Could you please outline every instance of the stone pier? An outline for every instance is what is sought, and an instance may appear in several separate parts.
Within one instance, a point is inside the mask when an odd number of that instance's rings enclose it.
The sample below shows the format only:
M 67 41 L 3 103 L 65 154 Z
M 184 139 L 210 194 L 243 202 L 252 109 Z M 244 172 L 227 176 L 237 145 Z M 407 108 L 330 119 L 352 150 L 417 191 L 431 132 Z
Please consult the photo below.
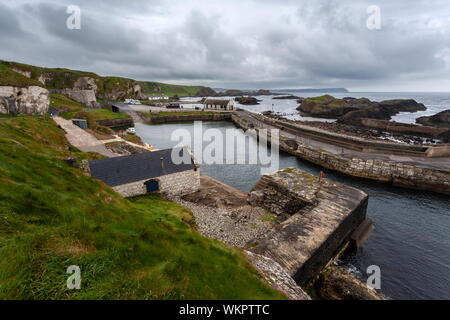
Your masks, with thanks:
M 355 234 L 360 238 L 367 239 L 367 234 L 354 233 L 363 224 L 365 230 L 371 230 L 365 226 L 371 222 L 366 219 L 366 212 L 368 201 L 368 195 L 360 190 L 324 179 L 320 180 L 294 168 L 289 168 L 270 175 L 265 175 L 251 192 L 251 201 L 269 210 L 283 211 L 287 218 L 275 227 L 263 237 L 255 240 L 249 251 L 271 258 L 282 266 L 300 286 L 304 286 L 320 272 L 350 241 L 354 240 Z

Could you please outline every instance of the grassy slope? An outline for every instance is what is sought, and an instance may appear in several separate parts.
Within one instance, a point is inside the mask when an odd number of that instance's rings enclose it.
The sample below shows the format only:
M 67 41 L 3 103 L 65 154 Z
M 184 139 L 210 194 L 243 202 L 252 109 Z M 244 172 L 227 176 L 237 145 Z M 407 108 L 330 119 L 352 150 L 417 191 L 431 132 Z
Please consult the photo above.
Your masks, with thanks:
M 78 169 L 72 168 L 63 162 L 63 158 L 75 154 L 68 150 L 68 144 L 62 132 L 51 119 L 40 117 L 18 117 L 0 122 L 0 299 L 174 299 L 181 298 L 204 299 L 262 299 L 285 298 L 282 294 L 265 285 L 240 252 L 201 236 L 187 222 L 192 222 L 191 213 L 180 206 L 163 200 L 156 196 L 141 197 L 131 201 L 124 199 L 101 183 L 83 175 Z M 82 290 L 69 291 L 66 287 L 66 268 L 71 265 L 81 266 Z M 77 152 L 75 156 L 86 156 Z
M 50 106 L 60 111 L 62 111 L 61 116 L 67 119 L 69 119 L 73 117 L 73 115 L 82 110 L 85 109 L 85 106 L 73 100 L 65 95 L 61 94 L 51 94 L 50 102 Z
M 0 64 L 0 86 L 14 86 L 18 87 L 39 86 L 43 86 L 39 81 L 33 80 L 28 78 L 23 75 L 12 70 L 5 65 L 1 63 Z
M 196 96 L 203 87 L 201 86 L 191 86 L 177 85 L 167 84 L 156 82 L 139 82 L 142 88 L 143 92 L 149 95 L 161 95 L 163 94 L 172 97 L 176 95 L 179 97 L 188 96 Z M 154 88 L 160 88 L 162 91 L 155 91 Z

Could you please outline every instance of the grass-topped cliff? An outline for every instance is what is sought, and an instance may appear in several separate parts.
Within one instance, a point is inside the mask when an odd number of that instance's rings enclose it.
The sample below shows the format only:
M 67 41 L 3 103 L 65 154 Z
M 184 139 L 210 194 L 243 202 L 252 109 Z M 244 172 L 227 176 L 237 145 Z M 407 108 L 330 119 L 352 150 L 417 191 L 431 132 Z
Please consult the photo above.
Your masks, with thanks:
M 230 248 L 216 241 L 205 238 L 195 231 L 192 213 L 177 204 L 165 201 L 157 196 L 147 196 L 129 200 L 123 198 L 105 185 L 84 175 L 81 171 L 66 164 L 63 159 L 70 156 L 85 158 L 89 156 L 70 147 L 62 132 L 50 118 L 26 116 L 0 121 L 0 299 L 243 299 L 277 299 L 285 296 L 265 285 L 239 250 Z M 77 264 L 81 269 L 81 290 L 67 290 L 67 267 Z
M 12 86 L 19 87 L 38 86 L 42 87 L 44 85 L 43 84 L 36 80 L 27 78 L 27 77 L 23 75 L 12 70 L 4 64 L 0 63 L 0 86 Z
M 3 78 L 8 80 L 17 77 L 22 81 L 29 80 L 24 83 L 32 83 L 42 86 L 42 81 L 45 82 L 46 89 L 58 89 L 73 88 L 77 80 L 82 77 L 86 77 L 94 79 L 97 90 L 97 98 L 107 100 L 116 93 L 122 92 L 121 98 L 138 98 L 135 93 L 134 89 L 135 85 L 140 85 L 144 94 L 153 95 L 159 95 L 164 94 L 171 97 L 176 96 L 180 97 L 185 96 L 208 95 L 215 94 L 214 90 L 208 87 L 175 85 L 156 82 L 138 81 L 132 79 L 120 77 L 104 77 L 92 72 L 81 71 L 62 68 L 46 68 L 15 62 L 4 61 L 0 60 L 0 82 Z M 4 77 L 3 72 L 9 73 Z M 21 74 L 27 74 L 27 77 Z
M 217 94 L 213 89 L 207 87 L 201 86 L 193 86 L 177 85 L 167 84 L 156 82 L 150 82 L 140 81 L 139 83 L 141 86 L 144 93 L 150 95 L 166 95 L 170 97 L 179 96 L 177 97 L 194 96 L 209 96 Z

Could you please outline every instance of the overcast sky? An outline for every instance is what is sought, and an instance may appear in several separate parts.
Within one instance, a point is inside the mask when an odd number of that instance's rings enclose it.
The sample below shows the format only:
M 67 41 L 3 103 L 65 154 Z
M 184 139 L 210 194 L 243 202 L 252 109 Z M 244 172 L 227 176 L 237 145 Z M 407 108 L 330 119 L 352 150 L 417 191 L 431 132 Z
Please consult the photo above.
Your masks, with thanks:
M 156 0 L 1 0 L 0 5 L 0 59 L 17 61 L 42 66 L 71 68 L 92 71 L 102 75 L 115 75 L 139 79 L 227 88 L 273 88 L 346 87 L 354 91 L 450 91 L 450 1 L 446 0 L 347 0 Z M 81 7 L 81 30 L 69 30 L 66 26 L 67 6 L 72 4 Z M 367 29 L 368 5 L 377 5 L 381 10 L 381 30 Z

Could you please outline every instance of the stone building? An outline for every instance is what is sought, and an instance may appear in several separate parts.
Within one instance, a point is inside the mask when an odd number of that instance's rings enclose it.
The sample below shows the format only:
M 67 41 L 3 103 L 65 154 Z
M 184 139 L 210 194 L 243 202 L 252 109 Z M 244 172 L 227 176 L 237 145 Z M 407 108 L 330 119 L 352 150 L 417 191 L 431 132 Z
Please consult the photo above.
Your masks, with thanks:
M 192 154 L 188 148 L 177 148 L 143 153 L 120 157 L 95 160 L 89 162 L 91 176 L 102 181 L 124 197 L 131 197 L 151 193 L 159 193 L 173 196 L 190 194 L 197 191 L 200 187 L 200 169 Z M 183 158 L 189 159 L 188 163 L 177 164 L 173 162 L 172 153 L 178 155 Z
M 204 107 L 205 109 L 214 110 L 228 111 L 232 111 L 236 110 L 236 107 L 235 102 L 233 99 L 227 100 L 222 100 L 208 99 L 204 101 Z

